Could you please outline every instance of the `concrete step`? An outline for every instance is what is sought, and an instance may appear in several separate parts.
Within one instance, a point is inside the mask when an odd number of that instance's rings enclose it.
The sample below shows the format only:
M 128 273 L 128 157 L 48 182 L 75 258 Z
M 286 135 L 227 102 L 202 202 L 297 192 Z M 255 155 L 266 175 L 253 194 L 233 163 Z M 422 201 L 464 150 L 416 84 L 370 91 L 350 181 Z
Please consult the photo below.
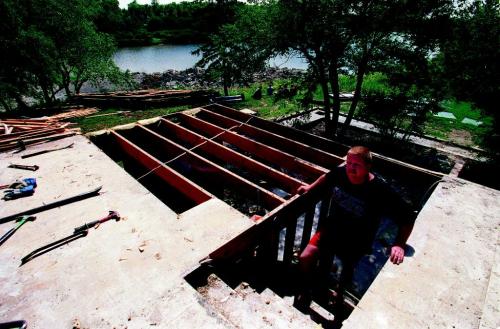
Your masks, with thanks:
M 261 295 L 246 283 L 243 283 L 234 289 L 230 287 L 217 276 L 212 273 L 208 278 L 208 284 L 198 289 L 210 306 L 217 312 L 230 324 L 237 328 L 316 328 L 317 324 L 291 306 L 288 306 L 280 297 L 269 290 L 265 290 Z
M 241 283 L 235 290 L 247 300 L 250 300 L 254 303 L 262 306 L 262 310 L 270 314 L 265 316 L 270 322 L 275 323 L 274 327 L 281 328 L 312 328 L 317 327 L 317 324 L 312 321 L 309 316 L 302 313 L 292 306 L 293 303 L 288 303 L 282 298 L 271 290 L 267 288 L 260 293 L 255 292 L 251 287 L 244 283 Z

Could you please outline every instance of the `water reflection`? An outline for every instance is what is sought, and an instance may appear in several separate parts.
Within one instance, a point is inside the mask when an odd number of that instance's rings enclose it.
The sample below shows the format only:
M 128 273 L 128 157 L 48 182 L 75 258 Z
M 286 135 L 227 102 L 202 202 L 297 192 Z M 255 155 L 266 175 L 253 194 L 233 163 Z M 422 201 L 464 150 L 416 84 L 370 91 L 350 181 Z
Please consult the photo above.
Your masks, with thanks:
M 193 67 L 201 57 L 191 53 L 199 47 L 195 44 L 190 45 L 162 45 L 142 47 L 131 47 L 119 49 L 114 55 L 113 60 L 120 69 L 124 70 L 128 70 L 132 72 L 142 72 L 146 73 L 163 72 L 170 69 L 177 70 L 184 70 Z M 270 66 L 284 68 L 282 67 L 301 69 L 307 69 L 307 63 L 301 58 L 294 55 L 288 56 L 277 56 L 270 60 Z

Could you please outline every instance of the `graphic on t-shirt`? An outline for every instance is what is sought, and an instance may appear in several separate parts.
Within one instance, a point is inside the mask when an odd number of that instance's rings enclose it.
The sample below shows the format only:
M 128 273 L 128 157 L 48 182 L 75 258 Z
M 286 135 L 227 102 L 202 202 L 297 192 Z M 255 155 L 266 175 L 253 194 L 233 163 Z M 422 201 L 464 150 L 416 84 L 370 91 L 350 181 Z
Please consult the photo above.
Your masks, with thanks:
M 338 187 L 334 187 L 333 192 L 332 199 L 334 203 L 334 208 L 339 207 L 343 211 L 355 218 L 359 219 L 366 215 L 366 202 L 360 199 L 355 197 Z

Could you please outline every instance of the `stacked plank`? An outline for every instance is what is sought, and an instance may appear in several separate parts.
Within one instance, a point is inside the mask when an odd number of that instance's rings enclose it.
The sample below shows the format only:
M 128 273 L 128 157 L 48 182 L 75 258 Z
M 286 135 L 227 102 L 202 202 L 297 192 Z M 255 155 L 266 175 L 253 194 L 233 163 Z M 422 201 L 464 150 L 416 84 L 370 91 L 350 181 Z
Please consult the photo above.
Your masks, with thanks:
M 78 94 L 72 97 L 72 101 L 75 103 L 93 106 L 115 106 L 131 108 L 139 108 L 165 106 L 171 106 L 193 104 L 207 103 L 214 96 L 213 92 L 205 90 L 200 90 L 196 91 L 190 90 L 165 90 L 149 89 L 147 90 L 142 90 L 125 92 L 95 93 Z
M 44 118 L 48 120 L 49 121 L 59 121 L 66 120 L 71 118 L 88 116 L 98 112 L 98 108 L 78 108 L 74 109 L 71 109 L 68 111 L 63 112 L 58 114 L 47 117 Z
M 0 121 L 0 152 L 2 152 L 17 148 L 21 149 L 28 145 L 36 144 L 58 139 L 74 135 L 78 133 L 80 129 L 70 128 L 73 123 L 66 123 L 60 122 L 55 119 L 5 119 Z

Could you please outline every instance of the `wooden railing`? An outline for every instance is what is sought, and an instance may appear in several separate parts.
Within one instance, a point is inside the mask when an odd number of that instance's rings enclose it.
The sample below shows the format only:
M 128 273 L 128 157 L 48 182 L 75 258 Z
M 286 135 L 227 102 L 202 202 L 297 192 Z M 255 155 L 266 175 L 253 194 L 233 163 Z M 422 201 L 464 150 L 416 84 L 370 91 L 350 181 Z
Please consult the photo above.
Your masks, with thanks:
M 209 258 L 214 262 L 222 262 L 234 259 L 253 250 L 257 250 L 259 258 L 270 264 L 281 262 L 286 265 L 291 265 L 294 253 L 304 249 L 316 229 L 326 217 L 331 190 L 324 184 L 314 187 L 306 193 L 301 195 L 297 194 L 275 209 L 264 216 L 250 228 L 210 254 Z M 284 241 L 281 236 L 283 230 L 286 230 Z M 303 227 L 297 231 L 298 222 Z

